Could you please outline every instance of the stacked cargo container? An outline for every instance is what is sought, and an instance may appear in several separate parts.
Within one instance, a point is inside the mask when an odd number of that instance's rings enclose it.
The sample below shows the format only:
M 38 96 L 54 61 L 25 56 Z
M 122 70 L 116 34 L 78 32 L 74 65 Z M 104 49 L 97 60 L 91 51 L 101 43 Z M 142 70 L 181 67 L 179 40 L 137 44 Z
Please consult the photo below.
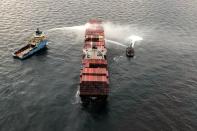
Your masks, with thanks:
M 87 26 L 85 33 L 85 37 L 83 51 L 82 64 L 82 68 L 80 74 L 80 95 L 82 102 L 88 102 L 91 100 L 97 100 L 101 101 L 106 100 L 107 97 L 109 92 L 109 75 L 107 65 L 107 60 L 106 56 L 107 50 L 105 46 L 105 39 L 103 26 L 101 21 L 94 20 L 90 20 Z

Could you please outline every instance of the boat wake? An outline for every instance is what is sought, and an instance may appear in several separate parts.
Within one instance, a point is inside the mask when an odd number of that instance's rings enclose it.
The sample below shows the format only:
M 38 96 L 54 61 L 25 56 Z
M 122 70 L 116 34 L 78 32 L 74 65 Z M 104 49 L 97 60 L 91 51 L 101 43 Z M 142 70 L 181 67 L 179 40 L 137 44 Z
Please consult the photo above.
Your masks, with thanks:
M 117 56 L 112 59 L 116 62 L 119 62 L 123 57 L 124 59 L 124 56 Z
M 81 100 L 79 94 L 80 96 L 80 92 L 79 87 L 77 91 L 78 92 L 76 92 L 74 100 L 73 99 L 72 104 L 77 104 L 81 103 Z
M 8 44 L 7 47 L 8 51 L 11 53 L 15 52 L 17 50 L 13 47 L 10 47 L 12 46 Z

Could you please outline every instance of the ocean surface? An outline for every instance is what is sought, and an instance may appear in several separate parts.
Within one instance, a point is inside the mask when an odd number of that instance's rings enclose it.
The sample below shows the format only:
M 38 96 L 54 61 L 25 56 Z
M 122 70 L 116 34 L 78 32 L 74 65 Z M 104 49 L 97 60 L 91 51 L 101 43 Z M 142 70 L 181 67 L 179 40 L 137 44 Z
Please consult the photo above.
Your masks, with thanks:
M 104 1 L 92 0 L 0 0 L 0 131 L 197 131 L 197 0 L 108 0 Z M 110 92 L 108 102 L 104 105 L 95 105 L 85 108 L 81 105 L 78 93 L 79 76 L 84 33 L 84 26 L 87 21 L 92 18 L 96 18 L 104 21 L 105 32 L 107 41 L 110 78 Z M 37 27 L 44 31 L 48 37 L 49 41 L 48 49 L 42 51 L 28 59 L 22 61 L 13 58 L 11 53 L 25 44 Z M 120 45 L 128 45 L 130 41 L 129 38 L 132 34 L 143 38 L 143 40 L 135 43 L 135 58 L 129 60 L 125 55 L 125 47 Z

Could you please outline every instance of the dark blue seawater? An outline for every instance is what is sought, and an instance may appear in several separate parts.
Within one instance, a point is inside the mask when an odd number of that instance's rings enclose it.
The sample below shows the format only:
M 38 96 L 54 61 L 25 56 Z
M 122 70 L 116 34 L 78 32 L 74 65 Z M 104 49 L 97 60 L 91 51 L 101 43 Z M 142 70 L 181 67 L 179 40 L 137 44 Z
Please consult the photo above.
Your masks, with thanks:
M 0 0 L 0 131 L 197 131 L 197 1 L 193 0 L 108 0 L 104 1 L 92 0 Z M 125 58 L 125 47 L 118 46 L 108 43 L 108 54 L 110 77 L 110 86 L 111 90 L 108 101 L 106 105 L 100 106 L 96 105 L 88 108 L 83 108 L 77 97 L 83 40 L 83 31 L 79 28 L 92 18 L 98 18 L 106 22 L 106 38 L 126 45 L 125 39 L 130 35 L 137 35 L 143 37 L 143 41 L 137 42 L 135 47 L 136 57 L 132 59 Z M 11 54 L 13 50 L 24 45 L 26 41 L 31 34 L 37 27 L 46 32 L 49 40 L 49 44 L 48 49 L 41 52 L 24 61 L 13 59 Z

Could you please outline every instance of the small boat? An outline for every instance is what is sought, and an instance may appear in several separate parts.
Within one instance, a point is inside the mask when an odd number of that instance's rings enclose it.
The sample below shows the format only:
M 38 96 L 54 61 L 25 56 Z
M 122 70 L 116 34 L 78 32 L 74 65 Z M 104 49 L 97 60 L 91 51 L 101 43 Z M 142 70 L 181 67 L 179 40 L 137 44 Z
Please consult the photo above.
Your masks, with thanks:
M 130 46 L 126 48 L 126 56 L 129 57 L 134 57 L 134 48 Z
M 26 45 L 20 49 L 14 52 L 13 55 L 15 58 L 24 59 L 32 55 L 42 49 L 45 48 L 48 43 L 48 40 L 47 40 L 45 35 L 37 28 L 36 32 L 35 33 L 29 41 L 27 45 Z

